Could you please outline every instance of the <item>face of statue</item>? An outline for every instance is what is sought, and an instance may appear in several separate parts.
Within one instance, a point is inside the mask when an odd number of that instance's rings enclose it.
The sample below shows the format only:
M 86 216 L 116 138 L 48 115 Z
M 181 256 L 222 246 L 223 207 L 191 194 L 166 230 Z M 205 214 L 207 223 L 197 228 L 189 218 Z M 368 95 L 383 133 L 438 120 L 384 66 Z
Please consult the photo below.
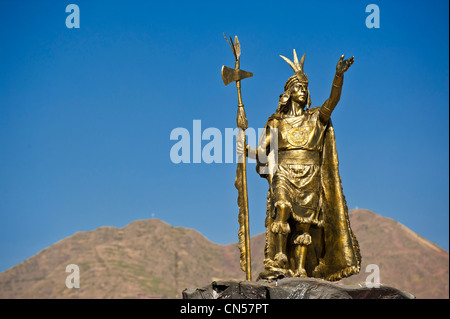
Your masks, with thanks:
M 305 105 L 307 101 L 308 95 L 308 89 L 306 84 L 300 83 L 296 83 L 291 89 L 291 93 L 290 95 L 293 100 L 298 103 L 302 105 Z

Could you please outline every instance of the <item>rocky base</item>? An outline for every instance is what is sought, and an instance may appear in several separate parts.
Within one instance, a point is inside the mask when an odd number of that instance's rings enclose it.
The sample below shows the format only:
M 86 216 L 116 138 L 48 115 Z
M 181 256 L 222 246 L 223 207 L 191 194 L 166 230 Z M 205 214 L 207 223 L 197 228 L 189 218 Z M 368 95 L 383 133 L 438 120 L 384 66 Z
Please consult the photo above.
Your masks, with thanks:
M 365 284 L 355 285 L 343 285 L 334 283 L 320 279 L 312 278 L 284 278 L 273 282 L 261 281 L 256 282 L 232 280 L 224 281 L 216 281 L 209 285 L 202 288 L 195 288 L 185 289 L 182 294 L 184 299 L 413 299 L 416 297 L 409 293 L 404 292 L 392 287 L 381 285 L 377 288 L 367 288 Z

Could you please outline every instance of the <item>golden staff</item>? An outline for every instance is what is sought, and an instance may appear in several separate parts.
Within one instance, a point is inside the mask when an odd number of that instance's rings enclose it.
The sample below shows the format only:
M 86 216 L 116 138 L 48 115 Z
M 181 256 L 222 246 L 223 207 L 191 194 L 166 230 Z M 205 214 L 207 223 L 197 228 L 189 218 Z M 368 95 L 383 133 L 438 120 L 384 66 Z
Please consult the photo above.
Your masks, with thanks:
M 246 162 L 246 140 L 245 131 L 248 125 L 241 94 L 241 80 L 253 76 L 251 72 L 240 70 L 240 44 L 237 36 L 235 36 L 235 42 L 230 36 L 230 42 L 224 33 L 224 36 L 231 48 L 235 57 L 235 69 L 223 66 L 221 72 L 224 84 L 227 85 L 232 82 L 236 82 L 238 97 L 237 127 L 240 129 L 237 138 L 243 140 L 244 150 L 244 154 L 239 156 L 236 173 L 235 187 L 238 189 L 238 200 L 239 212 L 238 219 L 240 227 L 238 231 L 240 255 L 240 264 L 241 268 L 246 274 L 246 279 L 251 281 L 251 267 L 250 246 L 249 217 L 248 198 L 247 185 Z

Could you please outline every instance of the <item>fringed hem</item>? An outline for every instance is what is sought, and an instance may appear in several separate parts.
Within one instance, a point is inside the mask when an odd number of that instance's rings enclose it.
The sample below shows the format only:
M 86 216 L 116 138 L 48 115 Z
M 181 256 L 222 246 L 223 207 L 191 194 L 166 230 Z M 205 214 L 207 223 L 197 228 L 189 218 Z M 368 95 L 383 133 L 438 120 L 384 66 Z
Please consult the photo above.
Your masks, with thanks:
M 271 229 L 272 232 L 275 233 L 286 235 L 290 233 L 290 227 L 288 223 L 276 222 L 272 222 Z
M 337 281 L 342 279 L 359 273 L 360 271 L 360 267 L 353 266 L 349 266 L 337 272 L 332 274 L 325 277 L 324 278 L 320 276 L 323 279 L 329 281 Z
M 315 219 L 302 217 L 297 215 L 294 212 L 292 215 L 293 219 L 297 222 L 306 224 L 310 224 L 314 225 L 318 227 L 324 227 L 325 222 L 323 220 L 319 220 Z
M 293 240 L 293 244 L 302 245 L 306 246 L 311 244 L 312 243 L 312 239 L 310 235 L 311 234 L 305 233 L 298 236 Z

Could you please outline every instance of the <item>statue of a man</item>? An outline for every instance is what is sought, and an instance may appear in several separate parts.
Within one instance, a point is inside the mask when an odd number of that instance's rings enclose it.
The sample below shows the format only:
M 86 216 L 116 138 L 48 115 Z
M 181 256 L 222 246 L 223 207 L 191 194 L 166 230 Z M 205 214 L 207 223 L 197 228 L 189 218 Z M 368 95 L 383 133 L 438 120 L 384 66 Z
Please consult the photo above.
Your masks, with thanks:
M 299 62 L 294 49 L 294 62 L 281 56 L 292 68 L 295 74 L 288 79 L 284 87 L 284 92 L 280 97 L 277 110 L 267 121 L 266 128 L 257 148 L 247 146 L 246 155 L 258 161 L 257 170 L 261 177 L 267 178 L 269 186 L 266 223 L 265 270 L 259 275 L 259 279 L 271 280 L 283 277 L 316 277 L 331 281 L 343 278 L 359 272 L 361 260 L 358 243 L 350 227 L 347 207 L 340 180 L 334 132 L 330 117 L 340 98 L 344 74 L 354 62 L 354 57 L 344 60 L 343 54 L 338 61 L 330 95 L 321 107 L 310 108 L 311 99 L 308 87 L 308 78 L 303 69 L 305 54 Z M 260 160 L 264 158 L 271 158 L 268 153 L 275 148 L 276 167 L 272 170 L 266 168 L 274 165 L 273 161 Z M 244 153 L 243 144 L 237 144 L 238 152 Z

